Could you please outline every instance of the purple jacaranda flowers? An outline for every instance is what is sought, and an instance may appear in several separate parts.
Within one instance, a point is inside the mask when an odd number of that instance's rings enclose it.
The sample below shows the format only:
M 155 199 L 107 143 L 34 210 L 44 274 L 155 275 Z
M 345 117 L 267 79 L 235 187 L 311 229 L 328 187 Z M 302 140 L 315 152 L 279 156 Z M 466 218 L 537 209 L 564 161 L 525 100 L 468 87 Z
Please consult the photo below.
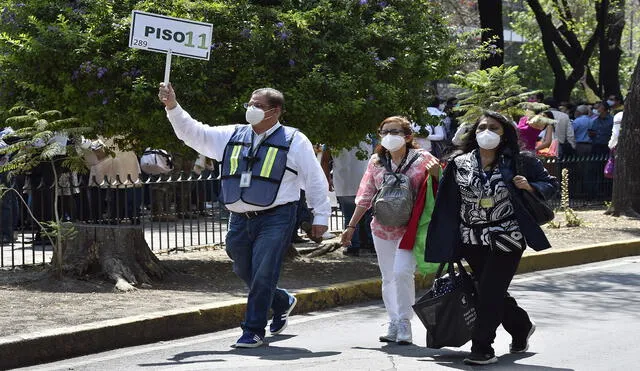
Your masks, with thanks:
M 246 38 L 250 38 L 251 36 L 251 30 L 246 28 L 244 28 L 240 33 L 240 35 Z
M 277 24 L 276 22 L 276 27 L 280 28 L 284 27 L 284 23 L 282 22 L 278 22 Z
M 104 105 L 108 104 L 108 99 L 106 98 L 104 98 L 102 102 L 103 106 Z
M 93 69 L 93 63 L 90 61 L 85 61 L 87 62 L 83 62 L 80 66 L 80 71 L 86 73 L 90 73 Z
M 388 4 L 386 1 L 380 1 L 379 3 L 378 1 L 378 6 L 382 7 L 380 8 L 384 8 L 389 5 Z
M 98 68 L 96 76 L 99 78 L 101 78 L 105 75 L 108 70 L 106 67 L 102 67 Z
M 368 2 L 368 0 L 359 0 L 359 5 L 366 5 Z
M 295 64 L 295 60 L 291 59 L 289 59 L 289 66 L 293 67 Z
M 290 34 L 286 31 L 281 31 L 283 32 L 278 32 L 276 33 L 278 37 L 282 40 L 284 40 L 288 39 L 289 35 Z

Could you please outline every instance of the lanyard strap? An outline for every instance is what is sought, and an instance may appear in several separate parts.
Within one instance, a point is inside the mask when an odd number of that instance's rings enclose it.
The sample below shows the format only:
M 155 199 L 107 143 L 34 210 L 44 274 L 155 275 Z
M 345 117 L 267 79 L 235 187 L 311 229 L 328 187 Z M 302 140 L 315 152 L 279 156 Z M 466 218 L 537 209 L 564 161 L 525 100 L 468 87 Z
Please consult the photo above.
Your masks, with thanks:
M 409 150 L 407 150 L 404 155 L 400 163 L 397 168 L 396 167 L 395 173 L 400 173 L 403 166 L 407 159 L 409 152 Z M 390 154 L 388 154 L 386 160 L 387 160 L 385 164 L 388 172 L 394 172 L 392 169 L 391 164 L 392 162 Z

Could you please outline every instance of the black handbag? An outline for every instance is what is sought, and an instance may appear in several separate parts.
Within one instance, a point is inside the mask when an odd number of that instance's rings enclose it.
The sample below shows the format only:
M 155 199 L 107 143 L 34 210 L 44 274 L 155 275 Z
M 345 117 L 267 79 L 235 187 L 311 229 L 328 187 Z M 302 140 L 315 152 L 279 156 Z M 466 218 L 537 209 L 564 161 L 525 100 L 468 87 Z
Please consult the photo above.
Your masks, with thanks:
M 466 272 L 461 261 L 447 263 L 441 263 L 436 273 L 432 288 L 413 305 L 413 309 L 427 330 L 427 347 L 438 349 L 447 346 L 460 347 L 470 340 L 473 327 L 477 316 L 476 309 L 477 293 L 472 276 Z M 448 265 L 447 274 L 442 275 L 444 268 Z M 454 264 L 458 267 L 456 271 Z
M 522 201 L 529 214 L 533 217 L 537 224 L 542 225 L 547 223 L 553 220 L 555 216 L 553 211 L 548 205 L 545 201 L 535 194 L 526 190 L 522 190 Z
M 536 194 L 525 190 L 521 190 L 521 199 L 525 208 L 533 218 L 538 225 L 543 225 L 553 220 L 555 216 L 553 209 L 547 204 L 548 203 Z M 519 175 L 523 175 L 523 167 L 522 160 L 519 156 L 517 160 L 517 172 Z

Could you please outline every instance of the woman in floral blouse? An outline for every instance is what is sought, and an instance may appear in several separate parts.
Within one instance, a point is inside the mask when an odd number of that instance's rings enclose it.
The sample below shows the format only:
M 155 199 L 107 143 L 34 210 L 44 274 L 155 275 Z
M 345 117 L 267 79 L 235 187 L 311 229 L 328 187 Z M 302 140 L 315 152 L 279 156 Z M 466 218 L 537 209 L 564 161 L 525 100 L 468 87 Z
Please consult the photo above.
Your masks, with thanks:
M 356 209 L 350 222 L 342 235 L 342 245 L 349 246 L 355 227 L 368 209 L 372 206 L 372 200 L 382 184 L 384 175 L 387 171 L 383 161 L 390 161 L 391 170 L 397 172 L 401 171 L 410 178 L 411 188 L 416 193 L 429 173 L 438 175 L 440 166 L 436 158 L 416 145 L 413 140 L 413 134 L 409 120 L 399 116 L 392 116 L 383 120 L 379 127 L 380 143 L 369 161 L 367 169 L 361 181 L 356 197 Z M 379 338 L 383 342 L 397 342 L 404 345 L 412 343 L 412 337 L 410 320 L 413 314 L 412 306 L 415 302 L 415 291 L 414 276 L 416 261 L 412 251 L 399 249 L 400 242 L 406 230 L 406 226 L 389 226 L 381 224 L 374 215 L 371 225 L 374 244 L 382 277 L 382 296 L 390 320 L 387 333 Z

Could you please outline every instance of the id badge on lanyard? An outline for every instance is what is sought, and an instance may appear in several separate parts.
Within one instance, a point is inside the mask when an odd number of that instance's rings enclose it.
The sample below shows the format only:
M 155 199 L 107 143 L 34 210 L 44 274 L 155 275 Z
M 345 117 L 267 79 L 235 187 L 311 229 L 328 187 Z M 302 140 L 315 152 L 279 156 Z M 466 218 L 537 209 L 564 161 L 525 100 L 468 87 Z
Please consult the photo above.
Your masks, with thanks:
M 491 208 L 495 206 L 495 199 L 493 196 L 487 195 L 485 193 L 485 185 L 489 180 L 486 173 L 482 170 L 479 171 L 481 172 L 480 176 L 482 183 L 480 186 L 481 188 L 481 195 L 479 199 L 478 200 L 478 205 L 482 208 L 487 209 Z
M 242 188 L 246 188 L 250 187 L 251 183 L 252 172 L 250 170 L 243 172 L 241 175 L 239 187 Z
M 488 196 L 486 197 L 481 197 L 479 200 L 479 206 L 486 209 L 493 207 L 495 205 L 495 201 L 493 197 Z

